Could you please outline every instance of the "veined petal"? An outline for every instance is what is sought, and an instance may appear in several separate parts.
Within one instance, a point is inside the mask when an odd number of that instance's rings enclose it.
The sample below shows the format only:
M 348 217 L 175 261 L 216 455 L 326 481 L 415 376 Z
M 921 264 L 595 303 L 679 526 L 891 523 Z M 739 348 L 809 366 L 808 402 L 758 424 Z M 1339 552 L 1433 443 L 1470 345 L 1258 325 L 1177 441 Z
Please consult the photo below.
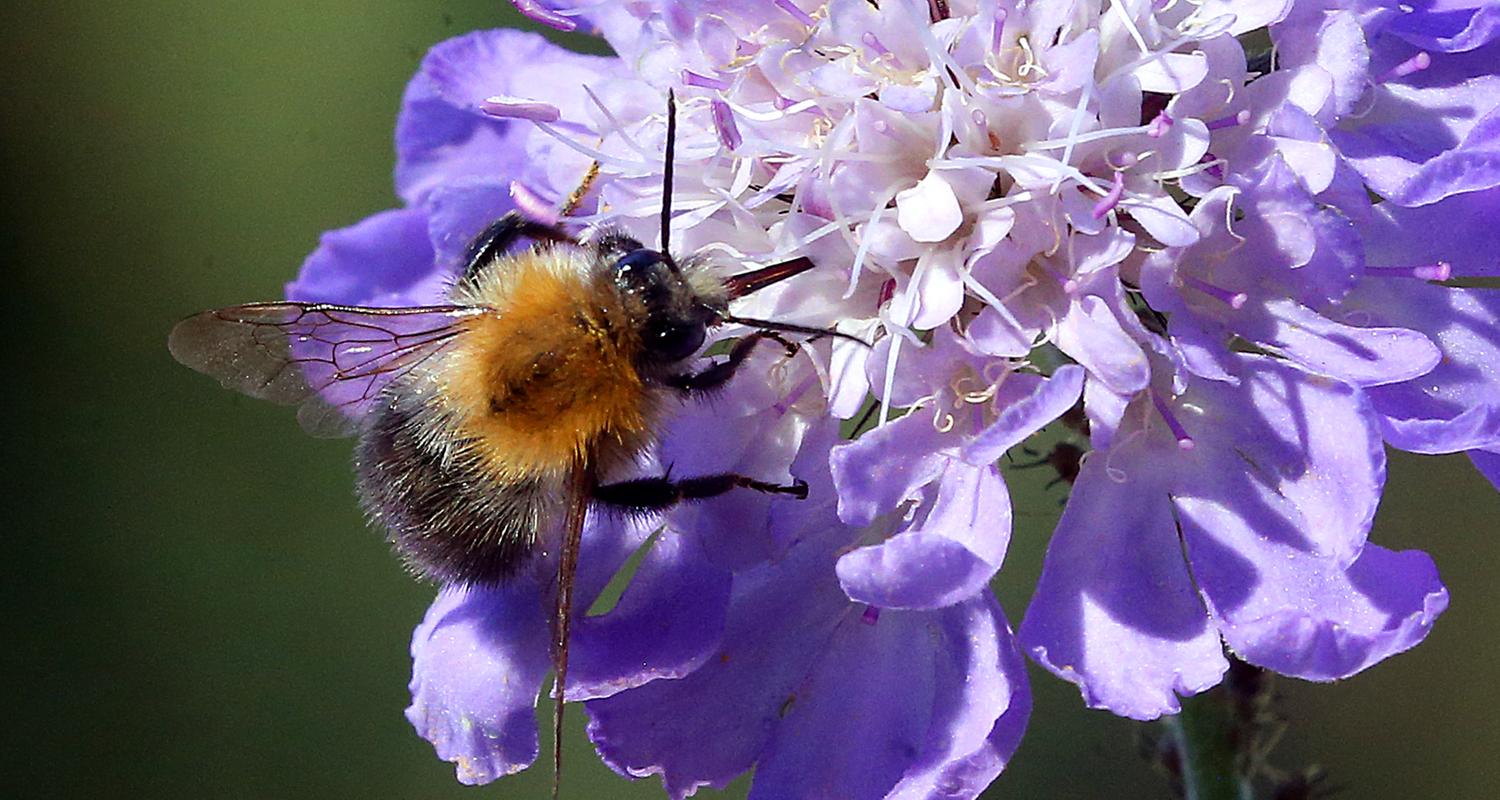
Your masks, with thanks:
M 755 800 L 800 797 L 833 796 L 855 799 L 884 797 L 899 780 L 913 754 L 924 749 L 928 720 L 936 703 L 940 650 L 929 643 L 939 620 L 928 613 L 888 611 L 873 625 L 864 624 L 857 613 L 845 615 L 824 646 L 823 655 L 812 674 L 786 695 L 781 711 L 784 716 L 758 765 L 749 796 Z M 823 747 L 807 747 L 813 741 L 825 743 Z
M 704 785 L 721 787 L 756 763 L 772 738 L 787 703 L 791 702 L 845 619 L 858 626 L 858 609 L 832 579 L 833 541 L 825 529 L 824 538 L 793 548 L 781 562 L 766 564 L 738 575 L 721 645 L 698 669 L 677 680 L 657 681 L 589 703 L 589 734 L 604 761 L 620 773 L 636 777 L 659 774 L 669 797 L 682 798 Z
M 428 211 L 428 231 L 437 265 L 448 274 L 456 276 L 464 267 L 463 258 L 473 240 L 493 222 L 516 207 L 510 196 L 509 185 L 496 180 L 470 179 L 442 184 L 430 192 L 425 200 Z M 530 243 L 522 243 L 519 248 Z
M 963 449 L 961 458 L 972 464 L 987 464 L 998 460 L 1011 448 L 1052 422 L 1077 403 L 1083 388 L 1085 371 L 1074 365 L 1065 365 L 1040 384 L 1027 396 L 1009 404 L 993 424 L 972 438 Z
M 1194 695 L 1218 683 L 1229 664 L 1183 559 L 1166 482 L 1151 462 L 1173 456 L 1169 446 L 1148 448 L 1141 438 L 1122 443 L 1118 434 L 1109 458 L 1095 457 L 1086 461 L 1049 547 L 1039 584 L 1018 632 L 1022 646 L 1040 665 L 1080 687 L 1086 704 L 1136 719 L 1152 719 L 1179 711 L 1178 696 Z
M 1375 193 L 1403 206 L 1423 206 L 1463 192 L 1486 190 L 1500 185 L 1500 78 L 1492 68 L 1500 54 L 1500 41 L 1493 41 L 1462 53 L 1446 53 L 1430 58 L 1428 68 L 1371 89 L 1364 112 L 1330 132 L 1333 140 Z M 1387 47 L 1386 61 L 1394 64 L 1414 54 L 1416 49 L 1402 43 L 1399 48 Z M 1413 108 L 1425 111 L 1420 114 L 1409 113 Z
M 1418 551 L 1393 552 L 1369 543 L 1352 564 L 1342 567 L 1338 560 L 1311 554 L 1266 534 L 1256 521 L 1196 498 L 1178 498 L 1176 502 L 1194 575 L 1231 651 L 1249 662 L 1286 675 L 1326 681 L 1344 678 L 1420 642 L 1449 602 L 1430 557 Z
M 1363 386 L 1375 386 L 1409 380 L 1425 374 L 1438 364 L 1441 354 L 1435 345 L 1419 331 L 1396 327 L 1360 327 L 1338 323 L 1296 302 L 1282 298 L 1260 306 L 1255 314 L 1246 314 L 1237 324 L 1238 330 L 1248 339 L 1296 360 L 1311 370 Z
M 1231 14 L 1234 18 L 1233 25 L 1227 30 L 1235 36 L 1281 21 L 1295 4 L 1292 0 L 1203 0 L 1200 13 L 1206 18 L 1211 18 L 1225 14 Z
M 571 665 L 567 690 L 567 699 L 580 701 L 603 697 L 661 678 L 679 678 L 697 668 L 719 645 L 729 602 L 731 572 L 714 564 L 703 551 L 698 537 L 666 529 L 647 554 L 615 607 L 599 617 L 579 615 L 573 624 Z
M 950 606 L 985 591 L 1001 564 L 1010 535 L 1011 513 L 1008 493 L 999 472 L 993 465 L 975 466 L 952 459 L 941 476 L 931 510 L 909 530 L 903 531 L 882 543 L 855 550 L 839 558 L 836 569 L 840 584 L 851 599 L 881 608 L 934 609 Z
M 1201 83 L 1208 73 L 1207 61 L 1202 53 L 1165 53 L 1156 58 L 1145 62 L 1135 69 L 1133 75 L 1139 82 L 1142 90 L 1170 94 L 1175 94 L 1191 88 Z
M 939 651 L 953 661 L 951 671 L 940 661 L 926 745 L 886 798 L 890 800 L 902 800 L 943 796 L 976 796 L 1001 772 L 1018 746 L 1032 707 L 1025 664 L 1000 607 L 992 596 L 984 596 L 942 612 L 942 628 L 947 647 Z M 1003 708 L 987 734 L 980 738 L 984 725 Z
M 1183 247 L 1191 245 L 1198 240 L 1199 234 L 1186 213 L 1167 196 L 1131 200 L 1127 203 L 1122 203 L 1122 207 L 1159 242 L 1170 247 Z
M 585 85 L 617 70 L 616 59 L 579 54 L 554 45 L 538 34 L 507 29 L 475 32 L 446 41 L 429 52 L 422 65 L 422 71 L 431 81 L 438 94 L 452 106 L 477 113 L 486 99 L 499 95 L 524 96 L 542 85 L 549 86 L 545 100 L 555 106 L 580 108 Z M 536 80 L 545 74 L 546 82 Z
M 551 670 L 550 625 L 555 606 L 549 562 L 543 561 L 501 587 L 443 588 L 412 637 L 412 702 L 405 714 L 421 736 L 432 742 L 440 758 L 455 762 L 460 782 L 480 785 L 525 768 L 537 757 L 536 705 L 542 679 Z M 640 521 L 607 520 L 592 514 L 587 518 L 576 581 L 575 611 L 580 618 L 617 569 L 650 532 Z M 589 661 L 604 654 L 586 649 L 579 653 L 581 673 L 598 677 L 609 669 Z M 651 571 L 665 571 L 673 566 L 670 559 L 658 558 Z M 636 609 L 627 605 L 626 618 Z
M 1414 327 L 1429 334 L 1443 356 L 1433 370 L 1412 380 L 1369 388 L 1375 409 L 1381 414 L 1386 438 L 1394 446 L 1415 452 L 1444 453 L 1500 445 L 1500 376 L 1494 369 L 1500 361 L 1500 291 L 1480 288 L 1463 290 L 1400 278 L 1370 280 L 1349 300 L 1349 306 L 1381 323 Z
M 383 307 L 417 306 L 440 302 L 450 274 L 437 267 L 428 234 L 428 216 L 418 208 L 380 212 L 350 227 L 327 232 L 321 238 L 318 247 L 307 257 L 296 280 L 287 284 L 286 295 L 289 300 Z
M 510 590 L 448 589 L 441 593 L 413 635 L 412 703 L 405 714 L 421 736 L 433 743 L 439 757 L 456 763 L 459 782 L 480 785 L 528 767 L 539 750 L 535 708 L 540 684 L 551 667 L 548 646 L 548 625 L 534 584 Z
M 1476 449 L 1468 452 L 1473 465 L 1500 491 L 1500 449 L 1480 450 Z
M 1120 425 L 1131 397 L 1115 392 L 1102 382 L 1093 378 L 1089 378 L 1085 381 L 1083 394 L 1086 417 L 1089 421 L 1090 441 L 1095 450 L 1104 450 L 1110 447 L 1115 433 Z
M 820 797 L 871 798 L 927 797 L 928 786 L 946 796 L 973 797 L 997 775 L 1013 751 L 1031 704 L 1024 671 L 999 608 L 992 598 L 980 597 L 937 614 L 885 611 L 873 625 L 850 619 L 833 635 L 826 659 L 789 705 L 784 721 L 756 772 L 750 798 Z M 806 747 L 812 741 L 826 743 L 822 748 Z M 903 687 L 891 697 L 890 686 Z
M 1461 194 L 1430 205 L 1414 208 L 1385 203 L 1378 205 L 1364 236 L 1370 264 L 1398 265 L 1442 262 L 1450 264 L 1454 277 L 1500 277 L 1500 226 L 1491 223 L 1500 213 L 1500 187 L 1484 191 Z M 1435 230 L 1447 233 L 1462 231 L 1462 235 L 1431 235 Z
M 1390 27 L 1391 32 L 1419 48 L 1445 52 L 1462 52 L 1482 45 L 1500 36 L 1500 8 L 1486 2 L 1469 0 L 1469 2 L 1423 4 L 1412 8 L 1412 13 L 1404 13 L 1396 16 Z
M 919 410 L 867 433 L 855 441 L 835 448 L 830 460 L 834 483 L 838 491 L 839 517 L 850 525 L 867 525 L 879 515 L 893 510 L 921 487 L 937 479 L 947 466 L 948 459 L 937 452 L 949 443 L 946 436 L 935 429 L 928 415 Z
M 879 608 L 928 610 L 946 607 L 971 597 L 987 588 L 996 571 L 995 565 L 988 563 L 957 541 L 941 534 L 916 530 L 900 533 L 883 543 L 858 549 L 842 557 L 838 563 L 838 575 L 842 586 L 851 599 Z
M 1239 383 L 1200 381 L 1176 401 L 1175 409 L 1196 444 L 1182 459 L 1187 465 L 1171 489 L 1180 509 L 1213 511 L 1220 522 L 1233 515 L 1263 540 L 1347 566 L 1357 559 L 1372 523 L 1385 478 L 1384 448 L 1366 396 L 1346 384 L 1309 374 L 1267 357 L 1237 356 Z
M 540 99 L 560 109 L 565 121 L 579 122 L 586 119 L 584 87 L 620 73 L 619 60 L 583 55 L 558 47 L 537 34 L 512 30 L 478 31 L 445 41 L 430 50 L 408 88 L 397 125 L 397 191 L 409 203 L 420 203 L 435 188 L 452 182 L 481 178 L 505 184 L 534 172 L 537 178 L 544 176 L 546 164 L 534 164 L 526 156 L 526 145 L 531 133 L 529 121 L 497 120 L 481 111 L 486 99 L 496 96 Z M 547 87 L 545 97 L 536 97 L 539 87 Z
M 521 166 L 520 154 L 524 133 L 520 125 L 512 121 L 485 117 L 454 105 L 442 97 L 431 78 L 419 70 L 408 85 L 396 123 L 396 150 L 395 181 L 397 193 L 406 203 L 418 204 L 432 191 L 447 182 L 479 176 L 504 177 L 519 175 Z
M 955 231 L 963 219 L 962 211 L 953 189 L 938 171 L 933 171 L 919 181 L 915 186 L 900 192 L 895 197 L 898 224 L 917 242 L 934 242 L 944 240 Z
M 1277 45 L 1289 54 L 1289 64 L 1314 63 L 1332 78 L 1337 103 L 1336 110 L 1341 115 L 1350 113 L 1368 88 L 1370 55 L 1365 35 L 1356 13 L 1347 9 L 1322 9 L 1309 4 L 1296 5 L 1286 24 L 1272 29 Z
M 1124 330 L 1106 300 L 1094 295 L 1087 295 L 1076 300 L 1070 310 L 1057 324 L 1057 346 L 1118 393 L 1128 394 L 1143 388 L 1150 379 L 1150 367 L 1141 346 Z

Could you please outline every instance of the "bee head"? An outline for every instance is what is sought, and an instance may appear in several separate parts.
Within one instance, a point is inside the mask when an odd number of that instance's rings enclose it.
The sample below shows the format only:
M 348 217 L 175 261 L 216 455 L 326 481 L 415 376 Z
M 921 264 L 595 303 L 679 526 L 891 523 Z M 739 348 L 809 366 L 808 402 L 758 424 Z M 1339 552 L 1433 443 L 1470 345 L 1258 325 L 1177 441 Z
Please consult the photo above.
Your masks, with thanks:
M 713 309 L 706 304 L 672 259 L 657 251 L 638 247 L 625 253 L 614 262 L 613 273 L 616 286 L 627 303 L 647 359 L 658 362 L 675 362 L 688 358 L 700 348 L 706 337 L 708 329 L 718 321 Z
M 695 354 L 706 340 L 708 329 L 725 322 L 737 322 L 768 330 L 839 335 L 832 331 L 736 317 L 729 313 L 729 302 L 813 267 L 811 260 L 801 257 L 723 279 L 715 277 L 706 262 L 693 255 L 681 267 L 669 254 L 676 122 L 675 97 L 669 89 L 660 232 L 661 250 L 653 250 L 618 231 L 606 231 L 593 242 L 598 266 L 611 265 L 613 283 L 625 302 L 633 330 L 638 334 L 643 351 L 637 361 L 661 366 L 681 361 Z

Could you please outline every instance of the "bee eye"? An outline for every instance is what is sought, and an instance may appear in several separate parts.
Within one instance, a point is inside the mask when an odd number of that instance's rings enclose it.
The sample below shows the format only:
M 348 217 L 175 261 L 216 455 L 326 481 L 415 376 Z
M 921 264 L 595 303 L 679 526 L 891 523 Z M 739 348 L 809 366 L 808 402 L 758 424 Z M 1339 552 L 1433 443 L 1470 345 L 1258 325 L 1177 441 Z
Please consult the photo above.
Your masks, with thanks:
M 668 323 L 648 326 L 645 333 L 645 347 L 662 360 L 675 361 L 684 359 L 696 352 L 705 339 L 706 333 L 704 326 L 697 324 Z
M 665 262 L 664 257 L 658 252 L 646 249 L 637 249 L 620 258 L 615 264 L 616 281 L 621 285 L 631 287 L 639 290 L 661 281 L 660 273 Z

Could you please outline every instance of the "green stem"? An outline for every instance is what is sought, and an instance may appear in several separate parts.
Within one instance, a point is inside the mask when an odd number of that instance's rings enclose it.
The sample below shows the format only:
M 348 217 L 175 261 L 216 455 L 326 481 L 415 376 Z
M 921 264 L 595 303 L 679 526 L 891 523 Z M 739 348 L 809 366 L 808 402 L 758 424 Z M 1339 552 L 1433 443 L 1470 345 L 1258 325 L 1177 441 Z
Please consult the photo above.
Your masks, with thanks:
M 1237 743 L 1244 738 L 1236 728 L 1236 722 L 1229 706 L 1218 691 L 1183 699 L 1181 713 L 1163 720 L 1174 738 L 1180 757 L 1185 800 L 1253 800 L 1254 795 L 1251 783 L 1242 773 Z

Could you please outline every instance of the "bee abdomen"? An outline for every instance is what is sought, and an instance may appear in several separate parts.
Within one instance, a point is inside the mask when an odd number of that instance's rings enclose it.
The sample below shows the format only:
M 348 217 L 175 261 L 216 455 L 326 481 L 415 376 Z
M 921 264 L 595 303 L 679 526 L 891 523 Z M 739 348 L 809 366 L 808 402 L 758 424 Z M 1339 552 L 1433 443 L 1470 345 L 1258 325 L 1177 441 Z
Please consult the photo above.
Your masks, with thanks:
M 538 480 L 504 483 L 475 469 L 459 452 L 465 443 L 455 435 L 423 435 L 426 426 L 443 423 L 422 419 L 422 411 L 393 404 L 377 412 L 355 448 L 358 489 L 369 516 L 387 528 L 389 541 L 413 573 L 438 583 L 493 584 L 504 580 L 524 565 L 533 550 L 552 493 Z

